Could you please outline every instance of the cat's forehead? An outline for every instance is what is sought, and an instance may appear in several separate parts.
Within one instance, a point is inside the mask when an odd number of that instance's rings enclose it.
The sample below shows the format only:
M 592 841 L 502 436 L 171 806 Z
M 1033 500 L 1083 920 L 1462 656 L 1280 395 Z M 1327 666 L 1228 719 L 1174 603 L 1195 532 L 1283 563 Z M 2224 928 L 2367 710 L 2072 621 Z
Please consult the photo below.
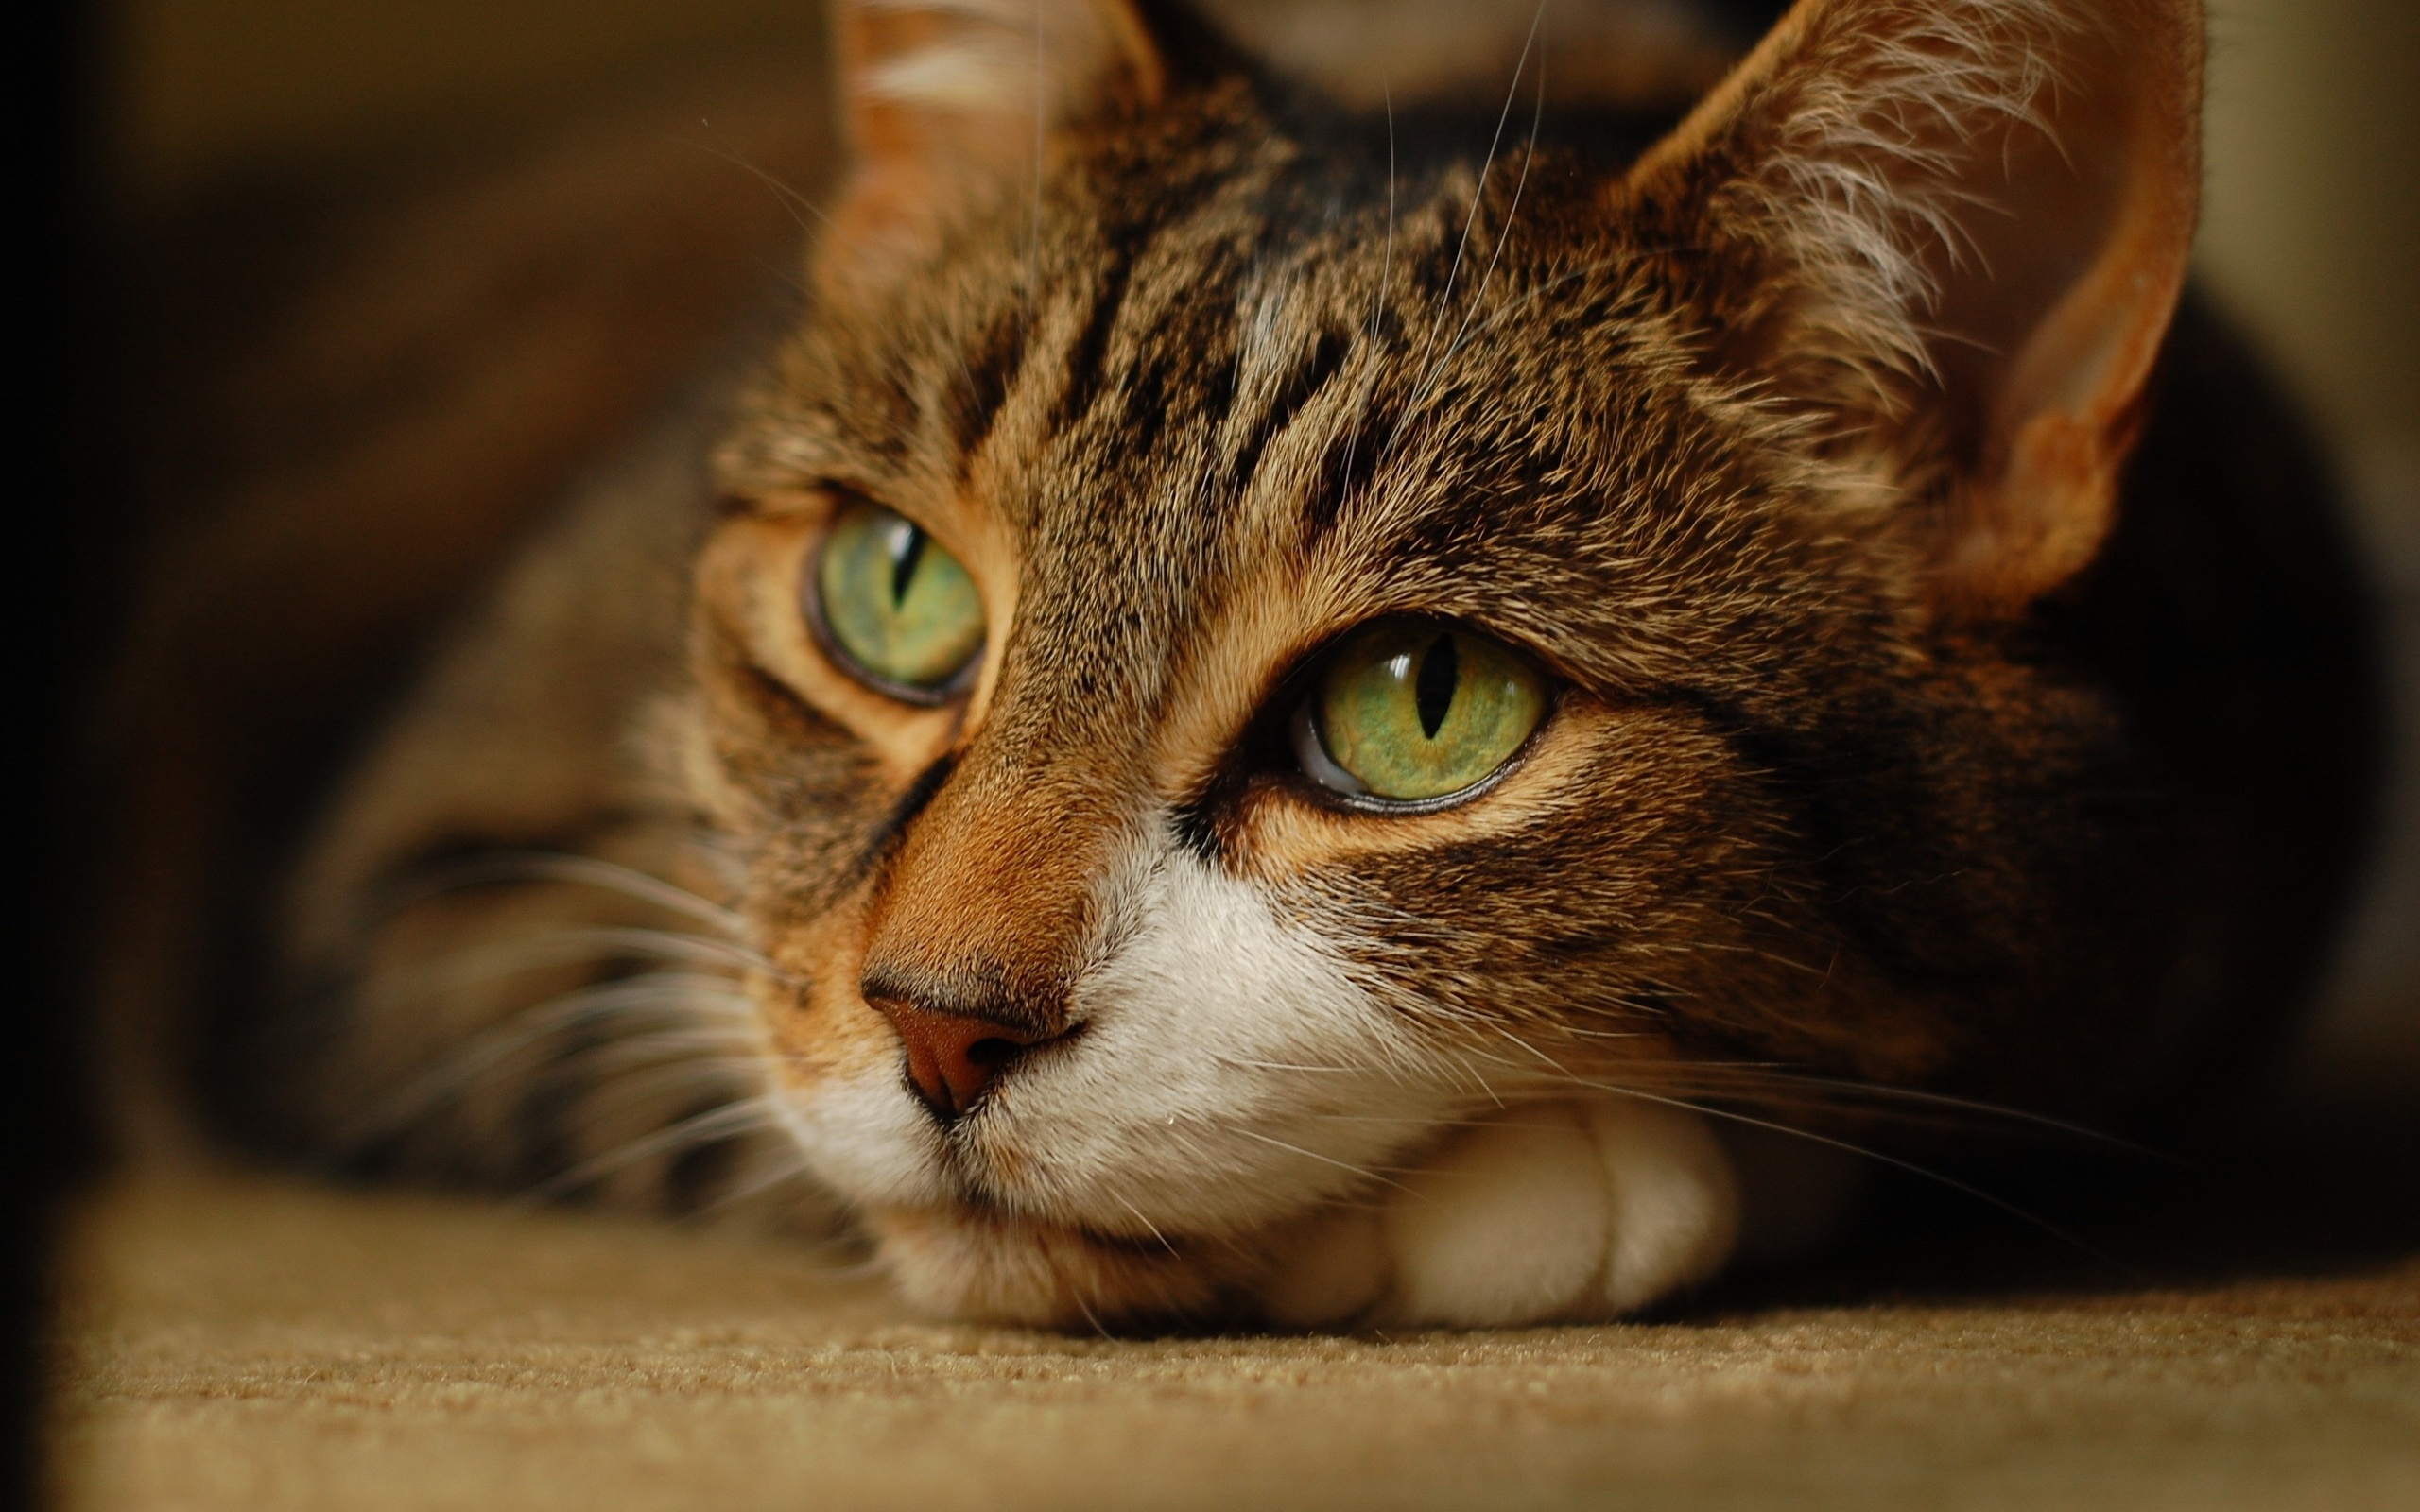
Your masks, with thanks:
M 928 271 L 888 282 L 873 299 L 819 318 L 807 401 L 838 461 L 898 508 L 979 508 L 1007 523 L 1042 570 L 1103 554 L 1163 577 L 1206 568 L 1224 553 L 1304 555 L 1355 541 L 1396 560 L 1405 549 L 1478 549 L 1610 517 L 1623 460 L 1672 452 L 1654 434 L 1676 419 L 1672 321 L 1640 294 L 1634 256 L 1599 211 L 1609 157 L 1574 148 L 1490 142 L 1474 124 L 1467 151 L 1412 151 L 1343 132 L 1310 146 L 1265 122 L 1184 140 L 1101 151 L 1067 162 L 1031 202 L 1006 202 L 950 240 Z

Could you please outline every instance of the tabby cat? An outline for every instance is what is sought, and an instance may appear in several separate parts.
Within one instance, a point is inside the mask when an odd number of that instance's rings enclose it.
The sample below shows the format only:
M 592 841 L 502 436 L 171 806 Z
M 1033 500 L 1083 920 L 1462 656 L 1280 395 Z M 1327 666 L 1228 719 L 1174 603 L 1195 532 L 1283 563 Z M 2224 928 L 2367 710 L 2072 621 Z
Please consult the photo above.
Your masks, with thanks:
M 1751 1235 L 1802 1227 L 1815 1175 L 1773 1178 L 1776 1149 L 1887 1143 L 1896 1112 L 1989 1108 L 2113 1127 L 2213 1098 L 2261 1059 L 2322 952 L 2362 826 L 2374 718 L 2360 604 L 2316 470 L 2254 367 L 2185 290 L 2198 192 L 2202 11 L 2197 0 L 1801 0 L 1757 43 L 1732 9 L 1609 0 L 1190 10 L 1175 0 L 849 0 L 836 8 L 851 168 L 815 224 L 805 312 L 734 389 L 720 378 L 592 473 L 449 639 L 338 787 L 284 885 L 273 1007 L 233 1033 L 243 1127 L 342 1169 L 850 1230 L 925 1309 L 1039 1324 L 1504 1325 L 1619 1316 L 1711 1278 Z

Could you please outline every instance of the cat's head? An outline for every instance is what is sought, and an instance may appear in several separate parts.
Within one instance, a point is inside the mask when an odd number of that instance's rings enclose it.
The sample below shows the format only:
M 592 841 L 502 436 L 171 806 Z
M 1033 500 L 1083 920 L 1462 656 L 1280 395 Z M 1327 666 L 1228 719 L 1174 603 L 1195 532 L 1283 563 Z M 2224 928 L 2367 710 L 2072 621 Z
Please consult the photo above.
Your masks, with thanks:
M 1175 7 L 1127 0 L 865 0 L 842 9 L 857 168 L 815 252 L 813 311 L 723 465 L 729 499 L 699 574 L 697 790 L 746 864 L 745 906 L 782 973 L 758 981 L 786 1120 L 813 1169 L 863 1211 L 913 1293 L 949 1310 L 1052 1320 L 1207 1306 L 1322 1208 L 1361 1200 L 1474 1114 L 1577 1091 L 1685 1100 L 1789 1092 L 1791 1074 L 2037 1093 L 2135 1030 L 2122 1006 L 2159 951 L 2160 920 L 2126 909 L 2140 815 L 2100 799 L 2123 773 L 2123 733 L 2090 682 L 2024 652 L 2027 610 L 2092 559 L 2181 279 L 2194 214 L 2199 16 L 2186 0 L 1807 0 L 1678 128 L 1659 135 L 1613 106 L 1558 109 L 1552 5 L 1500 113 L 1345 112 L 1259 71 Z

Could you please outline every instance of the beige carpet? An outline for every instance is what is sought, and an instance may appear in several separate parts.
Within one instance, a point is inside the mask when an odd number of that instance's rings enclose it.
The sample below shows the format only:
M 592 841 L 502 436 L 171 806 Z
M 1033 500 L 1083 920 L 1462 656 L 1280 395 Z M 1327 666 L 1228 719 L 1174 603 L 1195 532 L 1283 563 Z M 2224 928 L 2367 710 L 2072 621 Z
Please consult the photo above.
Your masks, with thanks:
M 394 1197 L 365 1198 L 241 1180 L 116 1186 L 92 1202 L 71 1251 L 54 1437 L 64 1504 L 80 1508 L 917 1508 L 1157 1506 L 2420 1508 L 2420 1261 L 2332 1276 L 1948 1304 L 1732 1305 L 1709 1318 L 1614 1328 L 1409 1337 L 1098 1339 L 936 1325 L 907 1318 L 870 1281 L 837 1275 L 793 1251 L 705 1235 Z

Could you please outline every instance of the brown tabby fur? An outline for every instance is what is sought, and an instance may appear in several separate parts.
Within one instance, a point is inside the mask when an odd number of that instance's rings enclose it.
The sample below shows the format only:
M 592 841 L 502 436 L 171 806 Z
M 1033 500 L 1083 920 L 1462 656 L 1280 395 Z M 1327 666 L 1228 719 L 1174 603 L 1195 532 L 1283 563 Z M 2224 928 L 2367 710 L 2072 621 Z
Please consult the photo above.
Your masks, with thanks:
M 2037 81 L 2007 87 L 2007 48 L 2074 58 L 2088 78 L 2111 35 L 2031 3 L 1984 26 L 1971 4 L 1811 0 L 1684 126 L 1618 98 L 1567 98 L 1530 66 L 1510 110 L 1346 109 L 1262 72 L 1174 6 L 1138 8 L 1049 132 L 1037 188 L 1025 139 L 960 137 L 896 104 L 860 110 L 861 173 L 818 254 L 811 312 L 751 397 L 706 488 L 693 407 L 573 494 L 347 779 L 289 888 L 285 1011 L 238 1040 L 246 1123 L 278 1143 L 366 1165 L 687 1207 L 779 1188 L 791 1156 L 730 1106 L 897 1050 L 868 995 L 903 996 L 1050 1036 L 1072 1028 L 1073 988 L 1131 928 L 1098 902 L 1119 858 L 1158 835 L 1336 942 L 1353 980 L 1488 1095 L 1613 1083 L 1793 1123 L 1846 1115 L 1871 1086 L 2117 1121 L 2117 1106 L 2216 1095 L 2222 1069 L 2257 1062 L 2324 949 L 2366 816 L 2376 729 L 2364 620 L 2314 461 L 2256 367 L 2194 300 L 2169 329 L 2152 250 L 2123 270 L 2134 311 L 2068 431 L 2011 429 L 2022 324 L 2073 267 L 2030 267 L 2025 237 L 2122 195 L 2105 175 L 1977 230 L 1955 175 L 1960 153 L 2038 161 Z M 1305 660 L 1352 626 L 1395 612 L 1457 618 L 1530 650 L 1559 680 L 1550 722 L 1485 799 L 1426 816 L 1375 820 L 1322 803 L 1288 768 L 1278 725 Z M 796 624 L 797 573 L 838 499 L 908 512 L 962 558 L 983 591 L 994 648 L 963 706 L 894 705 L 824 662 Z M 1123 1234 L 977 1203 L 963 1221 L 907 1209 L 870 1215 L 908 1276 L 984 1246 L 950 1306 L 1055 1318 L 1207 1308 L 1234 1277 L 1218 1232 Z M 481 856 L 545 850 L 608 859 L 728 906 L 748 990 L 715 1040 L 648 1039 L 607 1015 L 561 1014 L 520 1040 L 478 1040 L 522 1009 L 710 947 L 669 932 L 666 902 Z M 1823 241 L 1824 160 L 1891 96 L 1910 135 L 1859 160 L 1899 196 L 1867 246 Z M 973 1128 L 953 1148 L 973 1190 L 1032 1156 Z M 2189 234 L 2189 194 L 2117 234 L 2160 249 Z M 491 1057 L 416 1101 L 394 1092 L 481 1041 Z M 2189 119 L 2191 67 L 2142 87 Z M 494 971 L 443 977 L 470 948 L 504 951 Z M 579 959 L 528 943 L 568 924 Z M 674 575 L 699 541 L 690 609 Z

